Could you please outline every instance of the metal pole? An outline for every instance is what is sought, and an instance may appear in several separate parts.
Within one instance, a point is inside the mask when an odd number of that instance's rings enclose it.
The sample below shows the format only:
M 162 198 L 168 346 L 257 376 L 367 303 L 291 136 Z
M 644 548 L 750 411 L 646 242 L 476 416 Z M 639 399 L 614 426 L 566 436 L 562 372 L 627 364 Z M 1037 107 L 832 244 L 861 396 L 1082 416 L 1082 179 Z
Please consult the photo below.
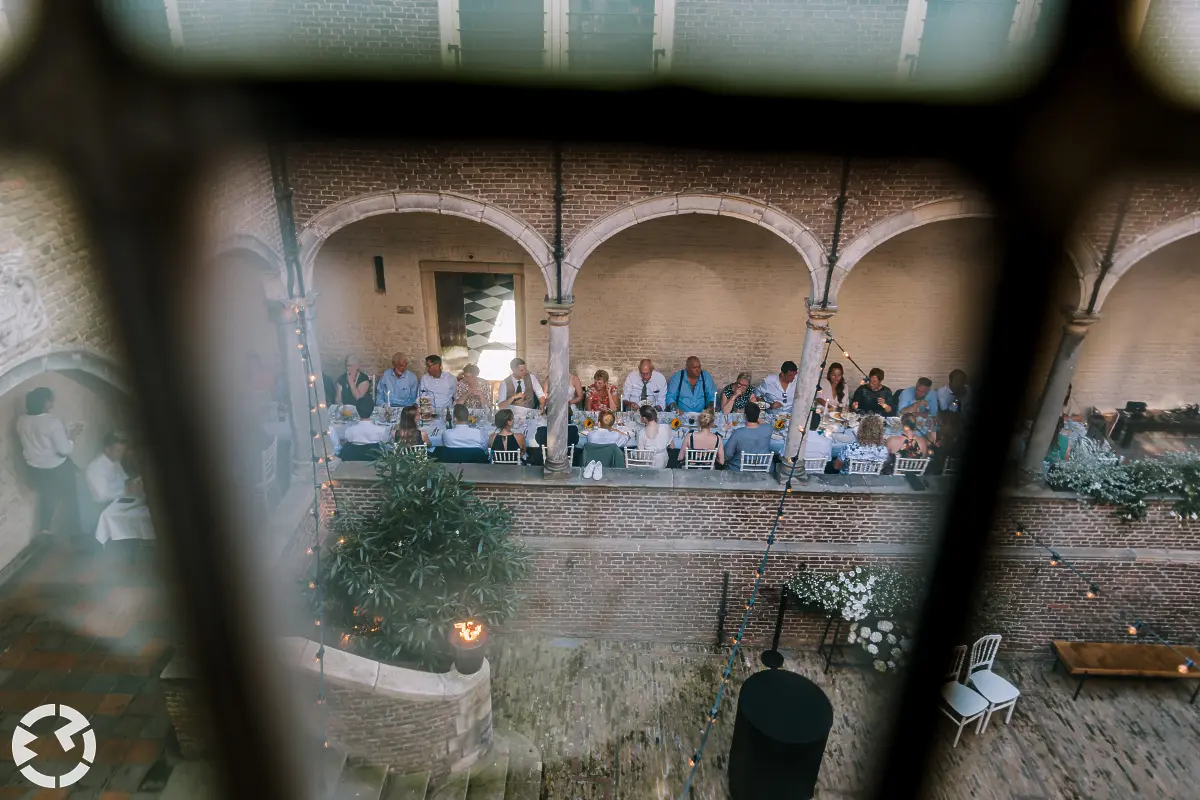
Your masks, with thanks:
M 838 251 L 845 207 L 847 200 L 847 191 L 850 168 L 850 158 L 846 156 L 843 160 L 839 194 L 836 201 L 836 207 L 835 218 L 830 250 L 827 262 L 827 271 L 821 307 L 827 308 L 832 275 L 838 260 Z
M 721 598 L 718 613 L 718 621 L 716 642 L 716 646 L 718 650 L 723 646 L 725 638 L 724 629 L 727 612 L 727 604 L 730 572 L 726 569 L 723 574 L 723 582 Z
M 779 650 L 782 626 L 787 607 L 788 589 L 786 583 L 781 585 L 780 598 L 772 645 L 771 649 L 762 654 L 761 659 L 764 665 L 772 669 L 780 668 L 785 661 Z

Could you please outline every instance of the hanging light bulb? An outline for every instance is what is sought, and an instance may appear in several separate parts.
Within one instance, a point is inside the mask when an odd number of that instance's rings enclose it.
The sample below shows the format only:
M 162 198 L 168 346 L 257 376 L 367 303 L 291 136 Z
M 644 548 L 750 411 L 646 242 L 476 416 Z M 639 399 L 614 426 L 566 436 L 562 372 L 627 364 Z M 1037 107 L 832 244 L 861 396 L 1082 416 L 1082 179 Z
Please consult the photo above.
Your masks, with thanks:
M 1086 595 L 1088 599 L 1095 599 L 1099 596 L 1100 590 L 1099 586 L 1094 583 L 1090 584 L 1090 585 Z
M 1053 552 L 1051 554 L 1050 562 L 1049 562 L 1051 566 L 1057 566 L 1060 564 L 1061 560 L 1060 556 L 1057 553 Z
M 1136 636 L 1139 632 L 1141 626 L 1141 622 L 1136 621 L 1127 627 L 1128 634 L 1131 636 Z
M 1188 674 L 1190 667 L 1194 666 L 1194 662 L 1189 659 L 1178 666 L 1177 669 L 1180 674 Z
M 1016 537 L 1020 537 L 1024 535 L 1024 532 L 1021 526 L 1018 526 L 1015 531 L 1015 535 Z

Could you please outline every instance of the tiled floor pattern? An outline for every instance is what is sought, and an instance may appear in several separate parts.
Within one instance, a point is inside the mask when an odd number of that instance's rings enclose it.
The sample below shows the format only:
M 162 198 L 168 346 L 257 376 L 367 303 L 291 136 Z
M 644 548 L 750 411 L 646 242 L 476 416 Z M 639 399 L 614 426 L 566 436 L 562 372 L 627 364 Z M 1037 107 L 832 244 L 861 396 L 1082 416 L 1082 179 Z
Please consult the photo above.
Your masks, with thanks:
M 169 619 L 159 589 L 153 549 L 141 547 L 140 543 L 118 543 L 101 550 L 84 541 L 78 548 L 61 543 L 48 546 L 0 588 L 0 800 L 67 798 L 118 800 L 156 799 L 172 768 L 165 746 L 170 727 L 158 678 L 168 656 Z M 80 782 L 67 789 L 38 789 L 18 773 L 9 744 L 13 729 L 26 711 L 50 702 L 70 705 L 88 717 L 98 737 L 96 763 Z M 62 721 L 53 717 L 35 724 L 31 730 L 40 736 L 32 747 L 41 756 L 34 762 L 42 772 L 63 774 L 78 761 L 78 750 L 64 752 L 52 732 L 62 727 Z
M 702 718 L 712 701 L 723 658 L 694 647 L 540 638 L 507 639 L 494 657 L 494 724 L 527 735 L 541 748 L 544 766 L 544 800 L 678 798 L 689 756 L 699 740 Z M 1074 685 L 1044 662 L 1012 662 L 999 667 L 1023 692 L 1009 727 L 996 718 L 982 737 L 968 727 L 957 749 L 950 748 L 954 728 L 944 720 L 926 797 L 942 800 L 1115 800 L 1129 798 L 1200 798 L 1200 704 L 1189 707 L 1186 687 L 1174 682 L 1092 681 L 1077 701 L 1070 700 Z M 893 678 L 851 667 L 836 667 L 827 675 L 813 652 L 791 653 L 785 667 L 810 677 L 828 693 L 836 713 L 818 786 L 817 798 L 867 798 L 890 696 L 899 689 Z M 737 685 L 758 665 L 740 662 L 729 701 L 724 705 L 694 786 L 696 798 L 728 798 L 725 759 L 731 741 Z

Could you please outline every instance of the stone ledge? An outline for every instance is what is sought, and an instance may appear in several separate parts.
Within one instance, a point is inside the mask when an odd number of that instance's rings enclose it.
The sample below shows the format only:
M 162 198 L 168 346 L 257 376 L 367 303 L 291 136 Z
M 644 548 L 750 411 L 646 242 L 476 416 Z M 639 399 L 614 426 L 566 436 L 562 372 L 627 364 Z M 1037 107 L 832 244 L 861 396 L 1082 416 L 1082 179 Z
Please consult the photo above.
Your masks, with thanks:
M 483 667 L 474 674 L 465 676 L 453 669 L 447 673 L 431 673 L 387 665 L 325 645 L 324 677 L 328 680 L 365 689 L 387 696 L 418 701 L 456 701 L 490 680 L 490 663 L 484 658 Z M 315 657 L 320 644 L 301 637 L 288 637 L 280 641 L 279 651 L 285 666 L 294 666 L 305 672 L 316 674 L 320 669 Z

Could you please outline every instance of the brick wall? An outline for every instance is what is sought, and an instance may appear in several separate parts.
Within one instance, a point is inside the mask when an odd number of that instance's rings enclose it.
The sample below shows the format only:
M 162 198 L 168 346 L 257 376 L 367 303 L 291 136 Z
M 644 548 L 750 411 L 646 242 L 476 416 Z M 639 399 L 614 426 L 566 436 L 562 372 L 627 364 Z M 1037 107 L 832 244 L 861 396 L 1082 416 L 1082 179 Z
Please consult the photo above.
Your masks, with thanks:
M 295 0 L 178 0 L 179 15 L 185 49 L 202 58 L 233 58 L 262 63 L 283 63 L 302 68 L 329 62 L 371 62 L 372 66 L 388 64 L 420 65 L 441 64 L 437 0 L 357 0 L 353 2 L 299 2 Z
M 730 571 L 730 620 L 747 597 L 777 497 L 773 492 L 675 491 L 639 488 L 479 485 L 476 492 L 487 501 L 506 503 L 515 513 L 514 529 L 532 550 L 533 568 L 523 588 L 526 599 L 521 612 L 508 628 L 557 634 L 704 642 L 714 638 L 724 569 Z M 1013 649 L 1040 650 L 1055 636 L 1120 639 L 1131 613 L 1188 641 L 1197 637 L 1191 623 L 1200 607 L 1200 564 L 1191 556 L 1200 549 L 1200 528 L 1180 525 L 1168 515 L 1168 503 L 1153 504 L 1147 521 L 1134 525 L 1120 522 L 1105 509 L 1084 508 L 1068 495 L 1010 497 L 994 530 L 985 583 L 1003 598 L 999 624 Z M 842 569 L 865 563 L 920 564 L 936 533 L 942 494 L 797 492 L 789 501 L 769 568 L 767 598 L 753 610 L 748 641 L 763 644 L 773 630 L 779 583 L 802 568 Z M 1018 522 L 1051 543 L 1106 589 L 1097 602 L 1083 598 L 1085 587 L 1050 565 L 1028 540 L 1011 535 Z M 339 501 L 349 508 L 365 508 L 378 495 L 370 485 L 343 477 L 338 480 Z M 785 631 L 791 643 L 813 642 L 823 622 L 812 615 L 792 614 Z
M 673 68 L 707 73 L 747 73 L 747 77 L 770 78 L 780 69 L 844 82 L 851 78 L 872 77 L 876 82 L 890 80 L 896 73 L 907 0 L 819 0 L 815 2 L 761 2 L 757 0 L 682 0 L 676 5 Z
M 211 163 L 207 178 L 199 189 L 198 195 L 205 233 L 210 247 L 238 234 L 251 234 L 278 253 L 282 254 L 282 243 L 268 157 L 264 148 L 254 148 L 238 152 L 229 152 Z
M 1200 80 L 1200 61 L 1197 57 L 1197 45 L 1200 41 L 1200 0 L 1151 0 L 1140 40 L 1139 54 L 1152 73 L 1171 90 L 1182 93 L 1194 103 Z

